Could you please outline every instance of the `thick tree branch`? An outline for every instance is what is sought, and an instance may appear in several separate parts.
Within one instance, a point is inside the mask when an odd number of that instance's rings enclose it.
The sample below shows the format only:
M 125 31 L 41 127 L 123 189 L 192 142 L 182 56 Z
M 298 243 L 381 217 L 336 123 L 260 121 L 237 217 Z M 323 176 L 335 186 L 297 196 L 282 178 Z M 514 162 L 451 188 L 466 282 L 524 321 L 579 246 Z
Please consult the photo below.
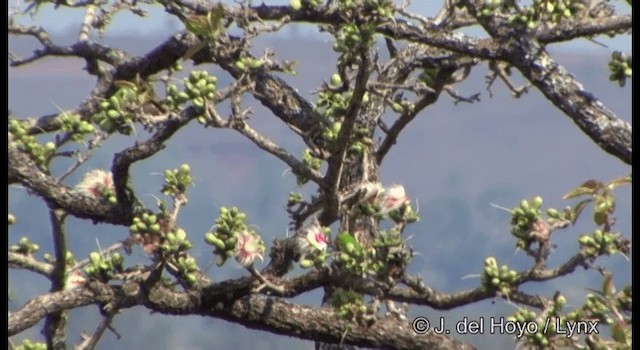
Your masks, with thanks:
M 14 177 L 29 190 L 34 192 L 41 197 L 51 206 L 65 209 L 69 213 L 77 217 L 91 220 L 94 222 L 104 222 L 119 225 L 129 225 L 132 213 L 126 208 L 124 208 L 120 205 L 111 205 L 104 201 L 86 196 L 81 193 L 70 188 L 59 182 L 54 178 L 42 172 L 28 156 L 23 152 L 9 145 L 8 152 L 8 171 L 9 177 Z
M 53 265 L 48 263 L 39 261 L 32 256 L 9 251 L 8 254 L 8 267 L 16 269 L 23 269 L 31 271 L 41 275 L 49 279 L 53 270 Z
M 119 204 L 126 207 L 130 207 L 134 198 L 127 188 L 129 180 L 129 168 L 134 162 L 145 159 L 153 155 L 165 147 L 164 142 L 170 138 L 177 131 L 198 115 L 197 111 L 192 106 L 182 111 L 180 115 L 168 118 L 153 136 L 146 141 L 130 147 L 116 154 L 113 161 L 112 170 L 117 199 Z
M 66 214 L 63 210 L 55 209 L 50 209 L 49 213 L 52 229 L 55 258 L 54 268 L 51 274 L 51 285 L 50 292 L 55 292 L 64 289 L 67 266 L 67 259 L 66 257 L 67 251 L 65 223 Z M 66 349 L 66 331 L 68 311 L 59 311 L 61 312 L 51 313 L 45 318 L 44 331 L 48 349 Z
M 364 346 L 400 349 L 474 349 L 469 345 L 446 336 L 431 333 L 422 335 L 414 333 L 409 322 L 401 321 L 394 317 L 381 318 L 371 326 L 361 326 L 345 320 L 338 320 L 331 309 L 291 304 L 277 298 L 260 295 L 248 295 L 239 298 L 230 294 L 212 296 L 202 292 L 177 292 L 156 284 L 146 294 L 141 286 L 135 287 L 131 285 L 137 282 L 130 281 L 123 287 L 105 285 L 94 281 L 87 287 L 44 295 L 31 300 L 19 310 L 9 314 L 9 335 L 13 335 L 32 326 L 46 314 L 72 308 L 94 304 L 98 304 L 118 309 L 142 305 L 156 312 L 173 315 L 197 315 L 215 317 L 241 324 L 249 328 L 258 329 L 280 334 L 293 335 L 305 339 L 334 343 L 342 343 Z
M 506 60 L 515 67 L 557 107 L 561 110 L 592 140 L 603 150 L 630 165 L 632 160 L 632 129 L 630 124 L 619 118 L 602 104 L 594 95 L 586 91 L 580 83 L 563 67 L 557 63 L 547 54 L 543 48 L 531 41 L 525 39 L 520 44 L 512 46 Z

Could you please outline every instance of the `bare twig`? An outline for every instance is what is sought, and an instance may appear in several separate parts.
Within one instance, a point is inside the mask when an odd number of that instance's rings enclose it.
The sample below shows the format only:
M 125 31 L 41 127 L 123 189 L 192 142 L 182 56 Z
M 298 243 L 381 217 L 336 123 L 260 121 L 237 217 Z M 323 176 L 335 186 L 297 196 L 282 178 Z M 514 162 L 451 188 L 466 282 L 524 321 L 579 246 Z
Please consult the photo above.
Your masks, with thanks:
M 109 329 L 115 334 L 119 340 L 122 337 L 110 326 L 117 312 L 109 312 L 105 317 L 98 326 L 91 336 L 83 335 L 83 340 L 81 343 L 74 347 L 74 350 L 93 350 L 97 345 L 100 339 L 103 335 L 106 330 Z

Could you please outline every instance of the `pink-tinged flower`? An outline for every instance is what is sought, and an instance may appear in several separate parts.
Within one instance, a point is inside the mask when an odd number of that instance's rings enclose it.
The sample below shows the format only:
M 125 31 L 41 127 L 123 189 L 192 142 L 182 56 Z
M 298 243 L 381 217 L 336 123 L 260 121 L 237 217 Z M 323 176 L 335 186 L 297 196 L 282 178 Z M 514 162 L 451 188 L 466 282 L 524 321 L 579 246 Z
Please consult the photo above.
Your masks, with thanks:
M 265 248 L 264 244 L 261 239 L 255 232 L 244 231 L 237 234 L 237 241 L 235 247 L 235 259 L 242 265 L 246 267 L 250 265 L 258 258 L 262 261 Z
M 80 271 L 75 271 L 73 272 L 67 276 L 65 283 L 64 289 L 66 290 L 70 290 L 78 287 L 82 287 L 86 282 L 86 278 L 84 277 Z
M 404 187 L 401 185 L 393 185 L 387 189 L 381 199 L 380 208 L 381 206 L 380 214 L 386 214 L 390 212 L 394 211 L 410 203 L 408 196 L 406 195 Z
M 76 189 L 82 192 L 86 195 L 96 198 L 103 198 L 107 194 L 114 190 L 113 177 L 111 173 L 107 171 L 95 169 L 85 174 L 85 175 L 81 181 L 76 187 Z
M 310 246 L 314 249 L 320 251 L 326 251 L 329 241 L 329 239 L 324 229 L 315 219 L 311 224 L 303 229 L 302 234 L 298 238 L 298 245 L 302 251 L 308 251 Z

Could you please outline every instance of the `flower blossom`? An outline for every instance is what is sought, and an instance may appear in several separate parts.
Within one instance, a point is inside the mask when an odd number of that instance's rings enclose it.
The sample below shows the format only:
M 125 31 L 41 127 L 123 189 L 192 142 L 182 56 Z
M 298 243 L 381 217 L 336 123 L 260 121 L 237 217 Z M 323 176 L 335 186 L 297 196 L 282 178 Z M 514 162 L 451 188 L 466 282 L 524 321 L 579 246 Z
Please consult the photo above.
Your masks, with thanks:
M 86 278 L 84 277 L 80 271 L 74 271 L 68 275 L 65 281 L 64 289 L 66 290 L 70 290 L 79 287 L 83 286 L 86 282 Z
M 265 248 L 264 244 L 261 239 L 256 233 L 248 231 L 244 231 L 237 234 L 237 241 L 235 247 L 235 259 L 242 265 L 246 267 L 249 266 L 258 258 L 262 261 Z
M 302 235 L 298 239 L 298 245 L 302 251 L 309 250 L 310 246 L 319 251 L 326 251 L 327 247 L 328 247 L 329 239 L 325 232 L 323 227 L 315 220 L 312 224 L 307 227 L 303 229 Z
M 386 214 L 393 211 L 397 210 L 404 206 L 408 205 L 411 202 L 406 194 L 403 185 L 393 185 L 384 191 L 386 192 L 382 195 L 380 205 L 381 209 L 379 214 Z
M 81 181 L 76 187 L 76 189 L 89 196 L 96 198 L 101 198 L 106 196 L 110 193 L 114 191 L 113 177 L 111 172 L 98 169 L 94 169 L 84 175 L 83 179 Z

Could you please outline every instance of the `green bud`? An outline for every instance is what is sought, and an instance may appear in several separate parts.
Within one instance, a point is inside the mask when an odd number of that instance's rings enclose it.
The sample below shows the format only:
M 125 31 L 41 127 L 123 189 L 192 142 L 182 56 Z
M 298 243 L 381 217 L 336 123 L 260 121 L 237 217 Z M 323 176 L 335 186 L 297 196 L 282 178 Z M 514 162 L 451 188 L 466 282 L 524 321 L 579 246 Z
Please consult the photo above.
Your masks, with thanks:
M 112 119 L 116 119 L 120 117 L 121 116 L 120 112 L 119 112 L 115 110 L 111 109 L 107 111 L 107 116 Z
M 313 260 L 307 259 L 301 259 L 299 263 L 302 268 L 306 269 L 310 268 L 314 266 L 314 264 Z
M 580 235 L 578 241 L 581 245 L 591 245 L 595 243 L 592 237 L 588 235 Z
M 114 252 L 111 257 L 111 261 L 116 265 L 120 265 L 123 263 L 124 259 L 124 257 L 118 252 Z
M 91 252 L 89 256 L 90 261 L 93 266 L 97 267 L 99 264 L 101 260 L 101 257 L 99 253 L 97 252 Z
M 152 233 L 160 233 L 161 228 L 159 224 L 156 223 L 149 226 L 149 231 Z
M 193 274 L 187 274 L 186 276 L 185 274 L 185 279 L 188 283 L 192 285 L 196 283 L 197 279 L 195 275 Z
M 342 83 L 342 82 L 341 78 L 339 74 L 336 73 L 331 76 L 330 85 L 331 87 L 335 88 L 339 87 Z

